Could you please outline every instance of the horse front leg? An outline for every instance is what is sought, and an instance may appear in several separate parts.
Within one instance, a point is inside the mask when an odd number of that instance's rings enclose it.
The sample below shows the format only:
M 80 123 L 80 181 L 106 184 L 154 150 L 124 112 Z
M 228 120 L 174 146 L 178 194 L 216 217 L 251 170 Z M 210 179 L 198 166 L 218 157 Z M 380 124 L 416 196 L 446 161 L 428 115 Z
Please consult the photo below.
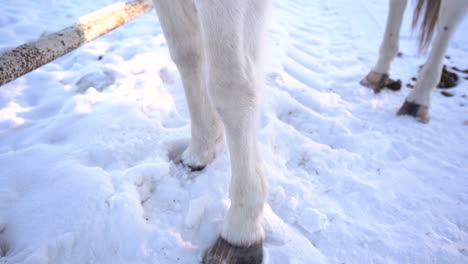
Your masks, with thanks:
M 262 226 L 263 210 L 266 194 L 266 184 L 261 161 L 259 156 L 256 137 L 258 113 L 258 106 L 260 102 L 260 90 L 263 78 L 259 68 L 259 52 L 260 40 L 264 27 L 264 17 L 269 1 L 259 0 L 196 0 L 197 8 L 201 22 L 203 42 L 207 60 L 207 81 L 212 101 L 224 124 L 231 162 L 232 176 L 229 189 L 231 204 L 224 221 L 220 237 L 211 248 L 206 251 L 203 260 L 204 264 L 238 263 L 260 264 L 262 260 L 262 245 L 264 237 L 264 231 Z
M 224 144 L 224 137 L 222 124 L 218 115 L 211 104 L 204 77 L 204 56 L 201 37 L 200 24 L 197 14 L 196 8 L 193 1 L 183 0 L 153 0 L 167 42 L 171 57 L 180 72 L 190 113 L 191 121 L 191 143 L 182 155 L 182 162 L 193 170 L 200 170 L 214 159 L 218 151 Z
M 399 43 L 400 31 L 407 0 L 389 0 L 389 10 L 387 18 L 386 28 L 382 42 L 380 46 L 378 59 L 376 64 L 373 68 L 360 83 L 362 85 L 371 88 L 377 93 L 381 91 L 386 86 L 395 81 L 389 78 L 393 61 L 399 50 Z
M 432 49 L 426 62 L 420 72 L 414 89 L 410 92 L 405 101 L 399 110 L 397 115 L 410 115 L 415 117 L 420 121 L 424 123 L 429 122 L 429 110 L 432 92 L 436 87 L 440 79 L 443 67 L 443 58 L 450 42 L 457 27 L 461 22 L 468 11 L 468 2 L 465 0 L 450 0 L 448 1 L 442 1 L 439 13 L 439 19 L 436 26 L 437 32 L 434 41 L 432 45 Z

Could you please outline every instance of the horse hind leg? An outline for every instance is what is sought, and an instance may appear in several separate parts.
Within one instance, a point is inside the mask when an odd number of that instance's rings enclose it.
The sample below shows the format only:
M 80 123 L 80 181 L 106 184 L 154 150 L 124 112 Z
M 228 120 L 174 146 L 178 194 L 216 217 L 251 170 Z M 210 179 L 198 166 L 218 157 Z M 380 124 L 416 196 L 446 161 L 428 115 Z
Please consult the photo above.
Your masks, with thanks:
M 218 151 L 224 144 L 224 137 L 222 124 L 220 119 L 210 101 L 204 77 L 204 56 L 201 41 L 200 23 L 197 14 L 196 8 L 193 1 L 179 0 L 153 0 L 165 37 L 167 41 L 171 57 L 180 72 L 190 113 L 191 121 L 191 134 L 192 138 L 189 147 L 182 153 L 182 163 L 194 170 L 200 170 L 214 159 Z
M 239 263 L 260 264 L 262 260 L 262 247 L 264 236 L 262 224 L 263 208 L 266 196 L 266 185 L 256 139 L 258 109 L 262 76 L 259 71 L 259 40 L 264 24 L 264 17 L 269 0 L 240 0 L 236 1 L 226 0 L 211 1 L 207 0 L 195 0 L 202 27 L 202 36 L 205 46 L 207 61 L 207 81 L 212 101 L 224 124 L 230 154 L 232 175 L 229 190 L 231 204 L 224 221 L 220 237 L 212 247 L 206 251 L 203 260 L 204 264 Z
M 392 64 L 394 59 L 398 52 L 400 31 L 401 26 L 405 9 L 407 4 L 407 0 L 389 0 L 389 10 L 387 18 L 386 28 L 379 51 L 379 56 L 375 66 L 373 68 L 360 83 L 362 85 L 372 89 L 377 93 L 381 91 L 386 86 L 397 83 L 389 78 Z
M 429 122 L 429 110 L 432 92 L 436 87 L 439 81 L 443 67 L 443 58 L 454 33 L 468 11 L 468 2 L 465 0 L 453 0 L 449 1 L 442 1 L 439 13 L 439 18 L 436 25 L 437 32 L 428 58 L 420 72 L 414 89 L 410 92 L 405 101 L 397 113 L 399 115 L 408 115 L 416 117 L 420 121 L 424 123 Z

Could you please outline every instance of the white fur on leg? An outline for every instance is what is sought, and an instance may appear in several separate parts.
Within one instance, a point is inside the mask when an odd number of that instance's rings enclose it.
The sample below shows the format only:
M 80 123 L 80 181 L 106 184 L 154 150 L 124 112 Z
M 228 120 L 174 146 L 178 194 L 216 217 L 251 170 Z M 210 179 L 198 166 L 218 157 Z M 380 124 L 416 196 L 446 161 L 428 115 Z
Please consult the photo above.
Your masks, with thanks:
M 442 0 L 437 23 L 437 32 L 428 58 L 417 79 L 417 82 L 415 87 L 407 97 L 406 101 L 429 107 L 431 98 L 432 91 L 436 88 L 441 76 L 443 65 L 443 58 L 453 35 L 457 27 L 468 12 L 468 1 L 464 0 Z
M 195 0 L 202 27 L 202 37 L 205 45 L 207 68 L 206 77 L 212 101 L 223 121 L 231 159 L 232 173 L 230 188 L 231 207 L 228 212 L 223 226 L 222 237 L 230 243 L 237 245 L 249 245 L 262 241 L 264 236 L 262 221 L 263 206 L 266 195 L 266 186 L 258 150 L 256 137 L 257 125 L 257 115 L 260 93 L 263 77 L 260 71 L 260 54 L 261 36 L 265 29 L 264 19 L 269 0 Z
M 258 162 L 256 171 L 258 182 L 251 184 L 251 188 L 245 189 L 246 185 L 239 185 L 239 182 L 231 181 L 230 191 L 231 199 L 231 204 L 224 223 L 221 236 L 230 242 L 236 245 L 242 245 L 247 246 L 264 240 L 263 217 L 263 210 L 267 188 L 263 173 L 262 163 Z
M 252 209 L 247 208 L 236 205 L 231 205 L 231 206 L 226 217 L 221 234 L 221 236 L 227 240 L 232 244 L 236 245 L 249 246 L 255 243 L 260 242 L 264 240 L 264 236 L 263 221 L 256 215 L 245 215 L 245 211 L 252 211 Z
M 390 0 L 389 3 L 389 12 L 388 12 L 386 28 L 379 52 L 379 57 L 377 62 L 373 69 L 376 73 L 386 74 L 390 75 L 391 65 L 394 59 L 398 52 L 399 46 L 399 42 L 400 30 L 402 22 L 404 11 L 408 0 Z
M 201 36 L 200 22 L 193 1 L 181 0 L 153 0 L 165 36 L 168 43 L 170 53 L 181 75 L 190 112 L 191 122 L 191 131 L 192 139 L 189 146 L 182 155 L 182 159 L 183 163 L 193 168 L 199 168 L 203 167 L 212 161 L 224 144 L 223 129 L 220 119 L 213 107 L 209 97 L 204 74 L 204 54 Z
M 228 212 L 223 226 L 222 237 L 229 243 L 237 245 L 250 245 L 262 241 L 264 237 L 262 222 L 263 207 L 266 196 L 266 184 L 256 139 L 258 107 L 263 77 L 261 69 L 261 48 L 265 27 L 264 17 L 271 0 L 154 0 L 161 24 L 168 43 L 171 55 L 181 74 L 190 111 L 192 128 L 192 140 L 189 147 L 183 154 L 183 160 L 187 165 L 196 167 L 205 165 L 212 160 L 223 141 L 222 125 L 219 119 L 223 120 L 232 166 L 232 176 L 229 193 L 231 200 L 231 206 Z

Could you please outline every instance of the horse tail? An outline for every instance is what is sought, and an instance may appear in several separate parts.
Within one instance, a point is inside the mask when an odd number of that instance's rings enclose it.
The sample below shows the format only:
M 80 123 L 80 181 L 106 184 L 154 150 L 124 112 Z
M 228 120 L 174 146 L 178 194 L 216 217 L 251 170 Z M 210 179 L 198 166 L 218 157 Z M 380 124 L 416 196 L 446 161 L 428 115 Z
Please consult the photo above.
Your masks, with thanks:
M 441 4 L 441 0 L 418 0 L 417 5 L 414 11 L 413 19 L 412 24 L 413 29 L 417 28 L 419 23 L 419 48 L 420 52 L 425 51 L 428 47 L 433 36 L 437 21 Z M 423 15 L 421 23 L 419 22 L 422 14 Z

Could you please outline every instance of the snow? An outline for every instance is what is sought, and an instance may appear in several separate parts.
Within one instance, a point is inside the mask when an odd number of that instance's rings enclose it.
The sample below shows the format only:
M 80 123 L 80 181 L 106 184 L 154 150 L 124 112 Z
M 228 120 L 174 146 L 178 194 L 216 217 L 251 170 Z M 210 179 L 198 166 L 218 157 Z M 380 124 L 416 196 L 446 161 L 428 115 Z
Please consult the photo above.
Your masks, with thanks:
M 404 86 L 401 92 L 384 91 L 377 95 L 358 83 L 374 64 L 385 23 L 387 0 L 334 1 L 274 0 L 266 50 L 266 81 L 258 137 L 269 183 L 269 193 L 265 210 L 265 263 L 468 263 L 468 170 L 467 81 L 462 78 L 458 87 L 450 91 L 456 96 L 448 98 L 441 95 L 439 90 L 433 94 L 430 124 L 424 125 L 408 117 L 398 117 L 394 114 L 410 90 Z M 0 263 L 197 263 L 204 249 L 214 241 L 219 233 L 223 217 L 229 207 L 228 187 L 230 176 L 228 152 L 224 149 L 213 163 L 200 172 L 191 172 L 176 161 L 190 140 L 190 122 L 179 74 L 170 58 L 156 15 L 151 12 L 113 32 L 15 81 L 0 88 Z M 12 1 L 0 0 L 0 50 L 5 50 L 68 26 L 81 16 L 115 2 L 110 0 L 56 1 L 52 0 Z M 393 76 L 409 83 L 428 54 L 418 55 L 415 35 L 410 32 L 411 9 L 409 5 L 403 24 L 401 46 L 402 57 L 395 60 Z M 468 69 L 468 21 L 464 20 L 450 46 L 446 63 L 461 69 Z

